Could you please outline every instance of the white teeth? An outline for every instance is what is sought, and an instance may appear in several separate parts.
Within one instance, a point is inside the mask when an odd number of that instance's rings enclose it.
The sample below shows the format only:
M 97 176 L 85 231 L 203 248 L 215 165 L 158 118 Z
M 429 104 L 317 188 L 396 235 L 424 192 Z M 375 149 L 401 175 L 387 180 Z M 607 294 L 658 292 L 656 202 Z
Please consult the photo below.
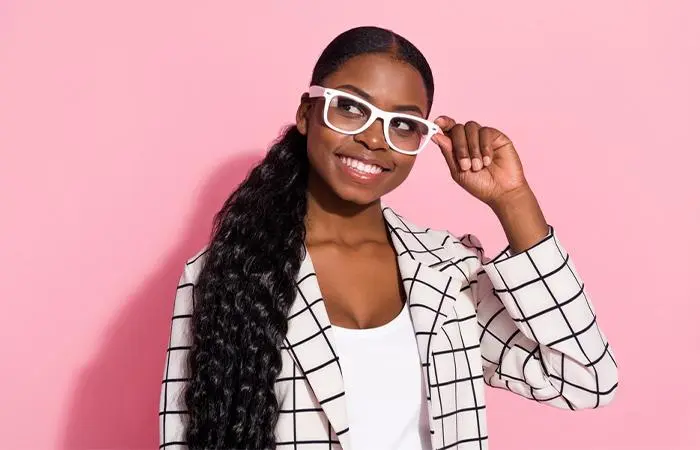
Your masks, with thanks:
M 341 161 L 346 165 L 356 170 L 364 173 L 373 174 L 377 174 L 383 170 L 380 166 L 368 164 L 362 162 L 345 156 L 341 156 Z

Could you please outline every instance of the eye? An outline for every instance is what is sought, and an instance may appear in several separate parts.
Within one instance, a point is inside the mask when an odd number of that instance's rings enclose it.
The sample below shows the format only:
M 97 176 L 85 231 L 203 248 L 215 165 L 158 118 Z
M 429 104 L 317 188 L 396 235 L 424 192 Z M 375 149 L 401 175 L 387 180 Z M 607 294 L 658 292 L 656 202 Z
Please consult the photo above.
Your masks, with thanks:
M 391 127 L 401 131 L 407 132 L 411 132 L 417 130 L 417 125 L 415 121 L 399 118 L 394 118 L 391 123 Z
M 366 107 L 363 105 L 352 99 L 340 96 L 336 96 L 331 102 L 330 106 L 337 109 L 341 111 L 347 115 L 353 115 L 362 116 L 366 114 Z

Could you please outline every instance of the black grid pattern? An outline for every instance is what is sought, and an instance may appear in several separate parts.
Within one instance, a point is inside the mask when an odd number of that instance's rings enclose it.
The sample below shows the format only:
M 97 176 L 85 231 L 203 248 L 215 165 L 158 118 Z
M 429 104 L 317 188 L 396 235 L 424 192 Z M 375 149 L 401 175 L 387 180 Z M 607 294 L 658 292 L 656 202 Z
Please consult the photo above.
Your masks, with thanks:
M 569 256 L 560 243 L 551 226 L 549 235 L 539 243 L 526 251 L 513 256 L 508 249 L 491 261 L 485 259 L 481 250 L 476 250 L 483 265 L 470 289 L 479 300 L 478 308 L 481 348 L 486 383 L 494 387 L 507 389 L 525 397 L 557 407 L 571 409 L 595 408 L 610 403 L 617 387 L 617 364 L 606 338 L 598 326 L 593 308 L 584 285 Z M 467 234 L 458 242 L 466 250 L 480 248 L 478 238 Z
M 159 413 L 160 439 L 160 448 L 187 450 L 184 433 L 188 417 L 184 401 L 184 389 L 189 378 L 187 371 L 186 359 L 190 349 L 190 335 L 189 330 L 193 307 L 193 293 L 195 274 L 200 268 L 199 255 L 186 264 L 180 279 L 175 298 L 175 302 L 162 385 Z
M 592 408 L 608 404 L 618 383 L 616 364 L 606 339 L 599 329 L 586 291 L 568 255 L 551 228 L 549 236 L 525 252 L 513 256 L 507 248 L 492 261 L 487 260 L 479 242 L 473 235 L 465 235 L 459 239 L 447 232 L 418 227 L 406 221 L 389 208 L 384 208 L 384 216 L 396 251 L 423 369 L 430 411 L 432 444 L 435 449 L 486 449 L 488 442 L 484 386 L 488 384 L 555 407 L 571 409 Z M 275 386 L 282 410 L 276 428 L 279 449 L 350 449 L 351 432 L 348 422 L 341 368 L 335 349 L 332 331 L 312 262 L 307 252 L 297 279 L 298 294 L 289 315 L 289 328 L 282 352 L 283 368 Z M 187 379 L 184 362 L 188 349 L 187 328 L 193 304 L 192 291 L 201 263 L 201 254 L 188 261 L 178 288 L 161 394 L 160 415 L 161 448 L 187 448 L 183 443 L 187 415 L 180 396 Z

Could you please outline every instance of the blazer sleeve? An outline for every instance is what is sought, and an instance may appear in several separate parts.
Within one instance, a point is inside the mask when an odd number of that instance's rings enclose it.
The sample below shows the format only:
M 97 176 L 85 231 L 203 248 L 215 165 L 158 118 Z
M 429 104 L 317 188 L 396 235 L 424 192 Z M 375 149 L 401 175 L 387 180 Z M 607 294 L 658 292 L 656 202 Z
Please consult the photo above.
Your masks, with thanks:
M 454 241 L 468 277 L 462 290 L 470 290 L 476 306 L 485 383 L 493 387 L 507 389 L 517 394 L 555 407 L 574 410 L 596 408 L 607 404 L 612 400 L 618 384 L 617 365 L 608 341 L 599 327 L 593 305 L 569 255 L 559 241 L 554 229 L 550 227 L 548 236 L 532 247 L 515 255 L 507 248 L 491 261 L 485 258 L 482 246 L 475 236 L 468 234 Z
M 186 265 L 179 281 L 175 297 L 170 336 L 166 353 L 159 408 L 159 422 L 160 448 L 170 450 L 184 450 L 188 448 L 185 437 L 186 423 L 188 416 L 183 396 L 185 387 L 188 380 L 187 369 L 187 359 L 190 349 L 189 327 L 193 308 L 193 296 L 194 280 L 190 267 Z

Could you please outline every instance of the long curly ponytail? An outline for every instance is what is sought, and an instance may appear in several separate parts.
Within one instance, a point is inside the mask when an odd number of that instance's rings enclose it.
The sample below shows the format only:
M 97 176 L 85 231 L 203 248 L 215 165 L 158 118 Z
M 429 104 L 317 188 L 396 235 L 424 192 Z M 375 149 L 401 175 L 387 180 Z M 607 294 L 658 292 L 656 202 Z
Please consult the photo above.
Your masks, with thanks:
M 187 441 L 190 449 L 267 449 L 275 446 L 275 427 L 279 412 L 274 386 L 282 365 L 280 349 L 287 331 L 287 314 L 295 297 L 296 279 L 304 255 L 305 221 L 309 166 L 305 137 L 292 125 L 269 150 L 265 157 L 227 200 L 215 219 L 211 240 L 195 289 L 195 303 L 192 321 L 192 346 L 188 361 L 191 380 L 186 388 L 185 401 L 190 416 L 187 427 Z M 360 27 L 349 30 L 335 38 L 322 53 L 313 71 L 311 84 L 319 84 L 351 57 L 368 53 L 389 53 L 415 67 L 423 76 L 430 101 L 433 96 L 433 77 L 425 58 L 410 42 L 393 32 L 375 27 Z

